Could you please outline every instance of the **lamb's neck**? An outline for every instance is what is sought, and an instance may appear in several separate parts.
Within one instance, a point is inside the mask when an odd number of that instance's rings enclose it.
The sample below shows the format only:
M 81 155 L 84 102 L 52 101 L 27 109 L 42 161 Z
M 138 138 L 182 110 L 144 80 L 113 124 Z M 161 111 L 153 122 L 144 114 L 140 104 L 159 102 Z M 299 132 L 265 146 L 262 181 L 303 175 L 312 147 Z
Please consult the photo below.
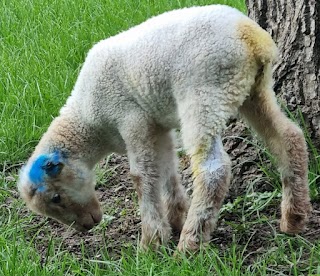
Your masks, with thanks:
M 80 120 L 64 116 L 60 116 L 55 118 L 42 138 L 36 149 L 34 154 L 39 154 L 56 151 L 60 152 L 67 158 L 77 159 L 87 164 L 88 168 L 93 168 L 96 163 L 107 153 L 104 147 L 104 143 L 102 141 L 103 137 L 98 131 L 87 125 Z

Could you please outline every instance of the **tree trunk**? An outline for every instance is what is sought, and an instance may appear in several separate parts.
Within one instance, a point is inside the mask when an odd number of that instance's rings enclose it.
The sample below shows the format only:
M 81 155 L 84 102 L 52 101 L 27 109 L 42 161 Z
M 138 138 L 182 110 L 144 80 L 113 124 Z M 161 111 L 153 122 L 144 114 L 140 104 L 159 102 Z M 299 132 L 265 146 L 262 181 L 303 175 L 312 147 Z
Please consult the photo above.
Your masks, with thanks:
M 270 33 L 278 46 L 280 55 L 274 69 L 275 86 L 274 87 L 276 93 L 289 110 L 293 112 L 300 110 L 307 125 L 310 136 L 315 145 L 319 148 L 320 142 L 320 1 L 316 0 L 246 0 L 249 17 L 256 21 L 259 25 Z
M 279 58 L 274 67 L 274 77 L 275 81 L 274 88 L 280 102 L 291 112 L 296 115 L 302 114 L 310 137 L 315 146 L 320 149 L 320 0 L 246 0 L 249 17 L 256 21 L 259 25 L 270 33 L 278 46 L 279 50 Z M 238 192 L 248 182 L 256 181 L 255 185 L 258 189 L 267 190 L 272 189 L 272 185 L 268 185 L 265 180 L 259 180 L 259 175 L 264 175 L 259 170 L 257 164 L 264 162 L 262 167 L 272 168 L 266 163 L 270 160 L 263 155 L 263 150 L 259 150 L 254 146 L 246 141 L 246 137 L 252 140 L 251 134 L 243 123 L 239 122 L 232 122 L 226 130 L 225 143 L 225 147 L 233 161 L 233 184 L 230 193 L 231 197 L 235 196 Z M 298 121 L 301 126 L 302 121 Z

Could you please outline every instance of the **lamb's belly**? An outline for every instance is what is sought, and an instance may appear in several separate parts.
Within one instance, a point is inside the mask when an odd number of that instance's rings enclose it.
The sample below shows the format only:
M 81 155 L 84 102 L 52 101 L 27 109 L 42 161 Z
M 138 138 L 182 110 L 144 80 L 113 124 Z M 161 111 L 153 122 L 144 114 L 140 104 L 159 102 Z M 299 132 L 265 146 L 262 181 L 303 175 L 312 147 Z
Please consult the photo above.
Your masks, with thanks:
M 178 116 L 177 109 L 175 103 L 171 102 L 166 104 L 163 102 L 160 103 L 155 100 L 151 103 L 149 103 L 148 107 L 145 107 L 149 115 L 157 125 L 159 125 L 164 128 L 169 129 L 179 128 L 180 124 L 180 121 Z
M 168 129 L 179 128 L 180 124 L 179 116 L 178 115 L 176 103 L 174 99 L 170 90 L 163 90 L 160 92 L 154 92 L 154 89 L 153 92 L 150 92 L 146 95 L 141 95 L 141 94 L 137 97 L 137 101 L 141 108 L 148 113 L 149 117 L 152 118 L 155 123 L 163 127 Z
M 155 119 L 156 123 L 162 127 L 166 129 L 175 129 L 180 128 L 180 121 L 176 112 L 174 112 L 170 113 L 162 114 L 162 116 L 157 116 Z

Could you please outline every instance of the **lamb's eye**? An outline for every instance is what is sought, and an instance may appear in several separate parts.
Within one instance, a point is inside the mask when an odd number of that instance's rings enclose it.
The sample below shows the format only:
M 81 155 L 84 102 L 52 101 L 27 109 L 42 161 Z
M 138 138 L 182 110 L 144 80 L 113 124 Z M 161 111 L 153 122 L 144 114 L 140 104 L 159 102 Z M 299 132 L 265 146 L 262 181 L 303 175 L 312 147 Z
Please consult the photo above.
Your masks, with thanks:
M 44 166 L 48 169 L 50 169 L 54 166 L 52 162 L 48 161 L 50 162 L 46 162 L 48 163 Z
M 58 194 L 54 194 L 51 200 L 53 203 L 60 203 L 61 199 L 60 195 Z

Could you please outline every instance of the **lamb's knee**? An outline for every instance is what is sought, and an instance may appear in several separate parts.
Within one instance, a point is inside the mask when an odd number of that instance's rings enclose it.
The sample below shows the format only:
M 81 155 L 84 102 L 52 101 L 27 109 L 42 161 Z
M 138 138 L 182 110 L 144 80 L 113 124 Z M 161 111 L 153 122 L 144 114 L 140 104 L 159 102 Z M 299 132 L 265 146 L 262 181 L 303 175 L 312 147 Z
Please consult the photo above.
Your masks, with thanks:
M 289 121 L 285 125 L 283 129 L 283 134 L 282 139 L 283 137 L 285 144 L 286 142 L 286 147 L 289 153 L 289 154 L 293 154 L 299 156 L 303 155 L 304 158 L 307 150 L 306 142 L 304 136 L 303 131 L 298 126 L 293 123 Z
M 216 137 L 212 142 L 210 146 L 207 145 L 198 147 L 198 149 L 191 157 L 191 163 L 194 181 L 194 193 L 202 196 L 200 197 L 207 197 L 214 196 L 219 201 L 220 194 L 225 194 L 225 190 L 228 189 L 231 173 L 231 162 L 229 157 L 223 148 L 222 142 L 220 137 Z
M 200 201 L 212 203 L 215 211 L 219 210 L 226 194 L 229 188 L 230 181 L 231 175 L 231 166 L 228 164 L 221 164 L 219 168 L 217 168 L 213 171 L 206 169 L 202 170 L 201 172 L 197 174 L 194 180 L 194 196 L 198 197 Z
M 223 151 L 219 152 L 215 151 L 210 153 L 204 158 L 200 156 L 196 156 L 192 158 L 192 168 L 194 181 L 195 185 L 195 190 L 198 186 L 203 189 L 207 192 L 211 190 L 216 190 L 220 187 L 226 187 L 228 188 L 230 180 L 231 174 L 231 162 L 227 154 Z

